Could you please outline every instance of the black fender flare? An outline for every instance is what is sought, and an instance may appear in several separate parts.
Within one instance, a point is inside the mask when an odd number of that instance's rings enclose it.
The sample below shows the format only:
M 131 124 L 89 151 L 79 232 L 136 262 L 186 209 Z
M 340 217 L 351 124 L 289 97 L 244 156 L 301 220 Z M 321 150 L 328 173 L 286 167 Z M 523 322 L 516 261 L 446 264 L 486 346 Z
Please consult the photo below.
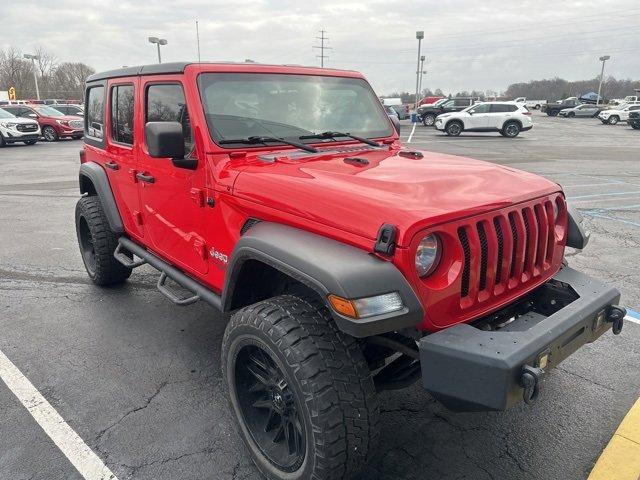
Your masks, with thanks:
M 222 301 L 223 311 L 230 311 L 234 290 L 237 286 L 242 265 L 248 260 L 260 261 L 302 283 L 316 292 L 328 307 L 338 327 L 344 332 L 355 337 L 364 337 L 415 326 L 423 321 L 424 314 L 420 302 L 406 279 L 393 263 L 378 258 L 363 250 L 326 237 L 295 228 L 271 222 L 260 222 L 249 229 L 239 240 L 235 246 L 228 265 Z M 358 319 L 349 318 L 336 312 L 330 307 L 327 296 L 333 294 L 350 300 L 384 294 L 398 291 L 405 306 L 400 311 Z
M 567 240 L 566 244 L 567 246 L 581 250 L 587 246 L 590 236 L 589 232 L 586 231 L 583 224 L 583 218 L 578 210 L 569 205 L 567 208 L 568 214 L 568 227 Z
M 99 198 L 108 220 L 111 230 L 115 233 L 120 234 L 124 233 L 123 223 L 105 170 L 98 164 L 94 162 L 87 162 L 80 165 L 79 178 L 80 194 L 85 194 L 92 193 L 87 184 L 87 180 L 91 183 L 96 194 Z

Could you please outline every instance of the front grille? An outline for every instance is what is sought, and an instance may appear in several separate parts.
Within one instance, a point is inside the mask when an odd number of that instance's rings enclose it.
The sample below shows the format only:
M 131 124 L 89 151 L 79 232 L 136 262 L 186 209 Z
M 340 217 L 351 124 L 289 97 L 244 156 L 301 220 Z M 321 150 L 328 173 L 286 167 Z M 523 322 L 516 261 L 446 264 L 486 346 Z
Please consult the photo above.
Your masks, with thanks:
M 83 121 L 81 120 L 71 120 L 69 123 L 70 127 L 74 129 L 82 129 L 83 127 Z
M 556 239 L 555 235 L 554 202 L 558 202 L 558 209 L 564 210 L 564 200 L 559 196 L 553 200 L 547 198 L 482 218 L 470 221 L 457 228 L 458 239 L 462 252 L 463 262 L 460 280 L 460 295 L 463 305 L 470 305 L 489 300 L 493 295 L 527 282 L 533 278 L 541 276 L 551 268 Z
M 34 132 L 38 130 L 38 124 L 18 124 L 16 127 L 17 130 L 21 132 Z

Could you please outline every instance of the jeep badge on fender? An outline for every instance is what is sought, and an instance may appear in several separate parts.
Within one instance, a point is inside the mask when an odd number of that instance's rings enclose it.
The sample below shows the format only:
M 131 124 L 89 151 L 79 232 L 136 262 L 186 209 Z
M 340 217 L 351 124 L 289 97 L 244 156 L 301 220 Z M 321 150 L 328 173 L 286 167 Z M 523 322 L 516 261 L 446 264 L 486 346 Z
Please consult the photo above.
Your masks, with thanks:
M 570 207 L 560 186 L 542 177 L 469 158 L 405 149 L 399 139 L 400 124 L 391 120 L 363 75 L 353 71 L 246 63 L 169 63 L 116 70 L 89 76 L 85 92 L 86 116 L 75 229 L 88 275 L 97 286 L 123 283 L 137 266 L 148 264 L 159 271 L 158 290 L 179 307 L 202 300 L 228 314 L 220 364 L 240 434 L 257 467 L 267 479 L 339 479 L 356 477 L 377 449 L 380 408 L 377 392 L 407 387 L 417 382 L 449 408 L 461 411 L 502 410 L 520 402 L 533 403 L 543 397 L 545 375 L 574 351 L 611 329 L 620 334 L 625 314 L 618 291 L 565 265 L 565 246 L 583 248 L 588 240 L 579 214 Z M 182 287 L 180 293 L 166 283 L 167 277 Z

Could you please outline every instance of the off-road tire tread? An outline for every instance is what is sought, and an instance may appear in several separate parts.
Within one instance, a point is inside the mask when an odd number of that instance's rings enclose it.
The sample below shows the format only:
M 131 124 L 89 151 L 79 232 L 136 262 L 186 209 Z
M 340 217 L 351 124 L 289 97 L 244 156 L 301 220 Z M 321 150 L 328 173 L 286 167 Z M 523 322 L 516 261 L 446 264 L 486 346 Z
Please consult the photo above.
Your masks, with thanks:
M 304 401 L 308 406 L 315 435 L 316 464 L 311 478 L 319 480 L 349 479 L 358 474 L 374 453 L 379 439 L 379 405 L 372 377 L 357 340 L 345 334 L 338 329 L 325 306 L 316 298 L 294 295 L 282 295 L 243 308 L 233 315 L 225 332 L 223 343 L 223 373 L 226 377 L 226 361 L 231 335 L 238 326 L 249 325 L 260 330 L 271 340 L 284 355 L 295 374 L 305 395 Z
M 114 252 L 118 244 L 118 237 L 110 228 L 106 215 L 102 207 L 99 197 L 95 196 L 85 196 L 78 201 L 76 207 L 76 225 L 79 225 L 79 217 L 82 216 L 86 219 L 90 232 L 93 238 L 96 263 L 94 275 L 92 275 L 88 272 L 93 283 L 100 286 L 112 285 L 124 282 L 132 274 L 132 269 L 126 267 L 114 258 Z

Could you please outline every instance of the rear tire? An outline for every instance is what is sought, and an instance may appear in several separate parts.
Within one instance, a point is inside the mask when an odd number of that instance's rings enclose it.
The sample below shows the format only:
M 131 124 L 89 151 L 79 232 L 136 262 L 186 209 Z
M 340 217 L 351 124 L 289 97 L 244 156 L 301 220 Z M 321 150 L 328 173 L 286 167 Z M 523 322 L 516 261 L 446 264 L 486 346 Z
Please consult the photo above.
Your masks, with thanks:
M 43 127 L 42 132 L 42 134 L 46 141 L 50 142 L 54 142 L 59 140 L 59 136 L 55 129 L 53 127 L 46 125 L 48 126 Z
M 457 121 L 453 121 L 449 123 L 448 123 L 445 128 L 445 132 L 450 136 L 459 136 L 460 134 L 463 130 L 463 126 L 461 122 Z
M 502 132 L 501 130 L 502 135 L 508 138 L 514 138 L 518 136 L 521 130 L 521 129 L 520 125 L 516 122 L 511 121 L 504 124 L 503 127 Z
M 98 196 L 84 196 L 77 202 L 75 215 L 77 236 L 81 254 L 87 273 L 94 284 L 103 286 L 121 283 L 131 275 L 132 269 L 126 267 L 114 258 L 114 252 L 118 244 L 118 236 L 111 230 Z
M 631 127 L 634 129 L 640 129 L 640 123 L 633 123 L 632 122 Z
M 559 111 L 559 110 L 552 109 L 547 112 L 549 116 L 550 116 L 554 117 L 558 115 Z
M 436 118 L 436 115 L 431 114 L 427 114 L 423 116 L 422 121 L 423 125 L 429 127 L 434 126 Z
M 572 118 L 576 117 L 575 116 L 575 113 L 573 112 L 568 112 L 567 115 L 567 117 Z
M 228 386 L 231 405 L 237 420 L 241 436 L 259 470 L 269 479 L 305 480 L 310 479 L 334 480 L 351 478 L 359 473 L 374 452 L 379 436 L 379 406 L 370 372 L 357 340 L 339 331 L 325 307 L 319 301 L 302 296 L 282 295 L 243 308 L 233 315 L 225 331 L 222 348 L 223 375 Z
M 611 125 L 615 125 L 619 122 L 620 118 L 616 115 L 611 115 L 613 116 L 610 116 L 607 123 Z

